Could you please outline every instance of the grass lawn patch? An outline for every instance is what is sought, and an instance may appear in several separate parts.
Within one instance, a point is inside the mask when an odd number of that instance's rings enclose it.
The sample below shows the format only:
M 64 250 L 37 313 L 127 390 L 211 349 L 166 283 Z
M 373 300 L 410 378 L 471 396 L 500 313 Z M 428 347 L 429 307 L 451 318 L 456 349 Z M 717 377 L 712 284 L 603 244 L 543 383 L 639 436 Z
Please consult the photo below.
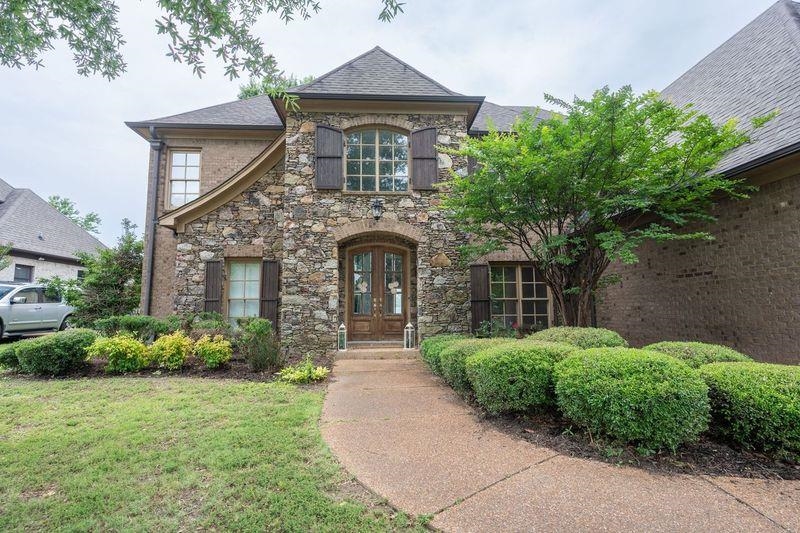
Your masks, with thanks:
M 41 381 L 4 377 L 0 379 L 0 530 L 260 530 L 307 531 L 402 530 L 421 527 L 418 522 L 377 503 L 375 496 L 356 498 L 339 489 L 349 481 L 322 442 L 317 423 L 322 403 L 322 392 L 284 384 L 184 378 L 163 378 Z

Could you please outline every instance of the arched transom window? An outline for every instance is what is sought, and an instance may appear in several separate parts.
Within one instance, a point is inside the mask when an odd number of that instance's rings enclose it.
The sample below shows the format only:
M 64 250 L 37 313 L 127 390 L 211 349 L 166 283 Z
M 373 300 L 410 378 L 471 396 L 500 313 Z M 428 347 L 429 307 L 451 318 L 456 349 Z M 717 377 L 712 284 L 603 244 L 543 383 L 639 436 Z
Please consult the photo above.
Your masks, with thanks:
M 384 192 L 407 191 L 409 183 L 408 164 L 409 159 L 408 136 L 391 130 L 375 128 L 354 131 L 347 134 L 346 191 Z

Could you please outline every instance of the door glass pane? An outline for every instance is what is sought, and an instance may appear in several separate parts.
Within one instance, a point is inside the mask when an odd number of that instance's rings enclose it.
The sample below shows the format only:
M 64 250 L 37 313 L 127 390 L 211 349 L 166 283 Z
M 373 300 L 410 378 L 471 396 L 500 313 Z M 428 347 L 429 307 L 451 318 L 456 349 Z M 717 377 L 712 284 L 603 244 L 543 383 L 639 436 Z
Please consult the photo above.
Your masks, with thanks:
M 371 313 L 372 309 L 372 281 L 371 277 L 372 263 L 372 252 L 365 252 L 358 254 L 354 254 L 352 259 L 353 263 L 353 313 L 357 315 L 367 315 Z
M 384 255 L 384 296 L 384 313 L 388 314 L 399 315 L 403 313 L 403 258 L 402 254 L 386 253 Z

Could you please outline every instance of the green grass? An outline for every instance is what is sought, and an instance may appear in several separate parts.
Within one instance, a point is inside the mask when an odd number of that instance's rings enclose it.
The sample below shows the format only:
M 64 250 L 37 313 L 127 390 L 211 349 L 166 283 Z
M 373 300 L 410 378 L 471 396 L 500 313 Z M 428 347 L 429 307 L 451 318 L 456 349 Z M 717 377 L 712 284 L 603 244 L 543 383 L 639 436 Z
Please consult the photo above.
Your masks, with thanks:
M 398 530 L 422 526 L 418 522 L 386 508 L 343 496 L 336 488 L 347 479 L 321 440 L 317 424 L 323 393 L 281 384 L 179 378 L 31 381 L 7 377 L 0 378 L 0 530 L 97 530 L 164 531 L 206 529 L 229 530 L 336 531 Z

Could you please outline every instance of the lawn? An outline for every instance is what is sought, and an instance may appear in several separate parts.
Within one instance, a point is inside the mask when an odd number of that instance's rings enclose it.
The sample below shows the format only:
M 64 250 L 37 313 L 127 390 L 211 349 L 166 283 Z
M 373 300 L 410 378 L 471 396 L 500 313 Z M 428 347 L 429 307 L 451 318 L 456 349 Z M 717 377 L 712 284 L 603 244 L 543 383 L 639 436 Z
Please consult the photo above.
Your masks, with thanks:
M 0 530 L 111 530 L 166 531 L 202 529 L 308 531 L 402 530 L 420 525 L 382 505 L 374 505 L 375 498 L 341 490 L 348 480 L 321 440 L 317 425 L 323 393 L 281 384 L 185 378 L 127 378 L 35 381 L 3 376 L 0 380 Z

